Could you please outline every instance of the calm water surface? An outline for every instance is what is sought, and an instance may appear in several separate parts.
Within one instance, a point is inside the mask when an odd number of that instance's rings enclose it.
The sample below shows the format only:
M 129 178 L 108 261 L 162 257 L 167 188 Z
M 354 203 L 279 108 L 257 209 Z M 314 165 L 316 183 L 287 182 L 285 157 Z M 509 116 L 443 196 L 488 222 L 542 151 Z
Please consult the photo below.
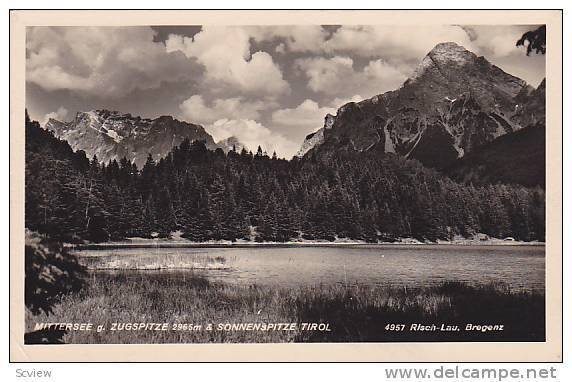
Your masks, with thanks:
M 186 258 L 195 260 L 222 257 L 225 269 L 194 270 L 213 280 L 231 283 L 267 285 L 290 287 L 324 284 L 338 284 L 399 285 L 418 286 L 434 284 L 449 280 L 478 284 L 492 282 L 504 282 L 512 288 L 544 291 L 545 281 L 545 246 L 471 246 L 438 245 L 409 246 L 398 246 L 344 247 L 232 248 L 131 248 L 77 251 L 81 257 L 101 261 L 112 258 L 135 262 L 142 258 L 159 264 L 167 259 L 185 262 Z M 167 277 L 175 273 L 192 271 L 179 270 L 141 271 L 134 272 L 161 272 Z

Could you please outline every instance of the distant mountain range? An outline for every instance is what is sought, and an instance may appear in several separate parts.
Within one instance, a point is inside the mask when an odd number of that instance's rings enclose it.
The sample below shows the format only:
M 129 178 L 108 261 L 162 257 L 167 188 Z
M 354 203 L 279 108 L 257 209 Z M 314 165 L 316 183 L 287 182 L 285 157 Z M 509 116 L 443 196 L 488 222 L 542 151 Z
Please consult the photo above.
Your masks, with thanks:
M 428 53 L 411 76 L 399 89 L 381 94 L 357 103 L 351 102 L 340 107 L 335 115 L 325 115 L 324 126 L 306 137 L 297 155 L 302 158 L 315 156 L 326 159 L 336 152 L 342 150 L 379 152 L 381 156 L 389 153 L 420 161 L 425 166 L 438 169 L 459 180 L 474 182 L 513 182 L 531 186 L 544 184 L 544 171 L 545 81 L 536 89 L 455 43 L 440 43 Z M 220 148 L 225 151 L 249 149 L 234 136 L 218 142 L 201 126 L 164 116 L 154 119 L 145 119 L 109 110 L 95 110 L 77 113 L 73 121 L 63 122 L 51 119 L 44 126 L 57 137 L 66 140 L 74 150 L 84 150 L 90 159 L 94 154 L 102 163 L 125 157 L 135 162 L 139 167 L 143 166 L 149 153 L 156 159 L 163 157 L 185 139 L 204 141 L 208 149 Z
M 511 153 L 520 158 L 534 152 L 536 161 L 544 151 L 544 138 L 533 141 L 518 137 L 531 136 L 543 137 L 545 122 L 545 81 L 536 90 L 522 80 L 503 71 L 486 60 L 454 43 L 441 43 L 429 52 L 409 79 L 399 88 L 357 103 L 349 102 L 338 109 L 336 116 L 328 115 L 322 128 L 307 136 L 297 156 L 310 156 L 329 157 L 334 151 L 343 150 L 365 151 L 373 150 L 383 153 L 391 153 L 420 161 L 426 166 L 436 168 L 448 172 L 451 168 L 457 178 L 475 181 L 482 176 L 487 179 L 504 180 L 499 168 L 489 169 L 493 164 L 488 161 L 486 166 L 475 158 L 489 157 L 511 161 L 504 155 L 496 155 L 496 150 L 506 148 L 506 142 L 511 142 Z M 543 129 L 539 132 L 521 134 L 490 146 L 498 138 L 526 128 Z M 510 177 L 512 181 L 525 184 L 537 184 L 538 175 L 530 176 L 536 180 L 528 181 L 525 167 L 519 177 Z M 521 161 L 517 163 L 497 163 L 496 165 L 516 171 L 516 167 L 525 166 L 529 161 Z M 498 176 L 488 177 L 484 174 L 493 169 Z M 460 176 L 464 171 L 470 172 L 472 176 Z M 478 169 L 471 168 L 472 164 L 479 165 Z
M 180 121 L 166 115 L 155 119 L 145 119 L 114 111 L 102 110 L 95 110 L 87 112 L 79 112 L 71 122 L 63 122 L 51 119 L 46 123 L 45 128 L 53 132 L 56 137 L 66 140 L 74 150 L 84 150 L 89 159 L 96 155 L 99 161 L 106 163 L 114 159 L 118 160 L 124 157 L 136 163 L 139 168 L 143 166 L 149 153 L 156 159 L 165 155 L 175 146 L 180 144 L 185 138 L 192 140 L 203 140 L 208 148 L 215 149 L 217 147 L 213 139 L 201 126 Z
M 145 119 L 116 111 L 102 110 L 94 110 L 86 112 L 78 112 L 73 120 L 69 122 L 63 122 L 50 118 L 43 128 L 53 132 L 55 136 L 68 142 L 73 150 L 84 150 L 89 159 L 96 155 L 100 162 L 107 163 L 112 160 L 119 160 L 124 157 L 136 163 L 139 168 L 143 166 L 149 153 L 157 160 L 168 154 L 172 148 L 179 145 L 184 139 L 204 141 L 207 148 L 212 149 L 222 148 L 226 153 L 234 148 L 239 152 L 246 146 L 238 141 L 234 136 L 216 143 L 213 138 L 202 126 L 177 120 L 169 116 L 164 116 L 154 119 Z

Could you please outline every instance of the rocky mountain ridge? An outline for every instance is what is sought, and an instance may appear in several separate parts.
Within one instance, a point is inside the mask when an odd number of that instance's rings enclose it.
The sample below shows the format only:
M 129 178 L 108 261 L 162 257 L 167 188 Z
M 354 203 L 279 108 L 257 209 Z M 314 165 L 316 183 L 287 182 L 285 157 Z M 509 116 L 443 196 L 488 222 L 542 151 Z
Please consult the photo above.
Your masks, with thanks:
M 538 88 L 519 96 L 519 103 L 512 120 L 520 126 L 525 126 L 512 133 L 503 135 L 489 143 L 477 148 L 453 163 L 453 164 L 444 171 L 455 180 L 473 184 L 506 183 L 521 184 L 530 187 L 545 187 L 546 167 L 545 169 L 546 149 L 545 108 L 545 81 L 542 81 Z
M 149 153 L 156 159 L 163 157 L 175 146 L 179 145 L 184 139 L 205 141 L 207 148 L 214 149 L 218 148 L 211 135 L 206 132 L 202 126 L 181 121 L 168 116 L 162 116 L 155 119 L 147 119 L 109 110 L 93 110 L 86 112 L 78 112 L 73 120 L 69 122 L 63 122 L 53 119 L 48 120 L 44 128 L 53 132 L 56 137 L 67 141 L 74 150 L 84 150 L 88 158 L 97 157 L 99 161 L 106 163 L 114 159 L 118 160 L 124 157 L 136 163 L 139 168 L 143 166 Z
M 374 149 L 386 153 L 394 153 L 405 157 L 418 159 L 426 166 L 443 169 L 468 153 L 494 140 L 500 136 L 511 133 L 531 124 L 543 123 L 543 103 L 539 105 L 544 83 L 536 90 L 522 80 L 505 72 L 481 57 L 454 43 L 442 43 L 437 45 L 426 55 L 410 78 L 399 88 L 357 103 L 351 102 L 339 108 L 336 115 L 327 119 L 327 125 L 307 137 L 298 155 L 326 155 L 333 150 L 350 150 L 361 151 Z
M 304 142 L 299 150 L 296 155 L 298 157 L 302 157 L 310 150 L 314 147 L 321 144 L 324 139 L 324 131 L 331 128 L 335 120 L 335 116 L 328 113 L 325 117 L 324 126 L 315 132 L 310 134 L 306 136 Z

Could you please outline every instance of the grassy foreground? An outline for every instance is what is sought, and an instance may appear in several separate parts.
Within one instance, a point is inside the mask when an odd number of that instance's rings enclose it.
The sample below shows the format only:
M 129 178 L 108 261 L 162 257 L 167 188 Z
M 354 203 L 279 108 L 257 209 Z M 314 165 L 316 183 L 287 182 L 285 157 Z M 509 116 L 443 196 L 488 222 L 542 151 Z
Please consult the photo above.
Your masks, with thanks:
M 36 323 L 46 322 L 71 323 L 90 323 L 107 327 L 104 331 L 68 331 L 63 337 L 64 343 L 189 343 L 230 342 L 238 343 L 255 342 L 360 342 L 455 341 L 545 341 L 545 319 L 544 294 L 524 292 L 513 292 L 501 285 L 472 286 L 448 282 L 437 286 L 421 288 L 350 286 L 320 286 L 291 289 L 251 286 L 238 286 L 211 282 L 199 276 L 183 272 L 166 277 L 162 274 L 121 272 L 116 274 L 102 273 L 91 274 L 87 287 L 78 293 L 66 296 L 54 308 L 52 314 L 27 315 L 27 331 L 33 331 Z M 299 328 L 302 323 L 327 323 L 330 331 L 306 330 L 253 330 L 217 330 L 217 324 L 297 323 Z M 162 331 L 146 330 L 111 331 L 113 323 L 168 323 L 169 330 Z M 410 330 L 411 324 L 444 326 L 458 325 L 460 329 L 454 332 Z M 468 323 L 478 325 L 504 325 L 503 331 L 465 331 Z M 403 324 L 405 329 L 399 331 L 386 329 L 387 324 Z M 204 330 L 209 323 L 213 324 L 213 330 Z M 181 324 L 178 330 L 172 330 L 173 324 Z M 200 331 L 192 325 L 201 325 Z

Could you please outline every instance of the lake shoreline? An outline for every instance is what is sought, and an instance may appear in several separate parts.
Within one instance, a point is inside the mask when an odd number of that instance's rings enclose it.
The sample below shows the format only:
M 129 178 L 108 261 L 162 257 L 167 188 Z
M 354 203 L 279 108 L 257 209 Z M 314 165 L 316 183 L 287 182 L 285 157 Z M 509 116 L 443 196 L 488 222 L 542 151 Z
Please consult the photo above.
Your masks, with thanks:
M 196 242 L 180 239 L 176 240 L 170 239 L 131 238 L 124 241 L 118 241 L 99 243 L 86 243 L 76 244 L 66 243 L 65 246 L 76 250 L 91 249 L 147 248 L 298 248 L 310 247 L 343 248 L 375 248 L 411 246 L 415 247 L 456 246 L 545 246 L 545 242 L 541 242 L 533 241 L 529 242 L 521 241 L 510 241 L 492 238 L 487 240 L 469 239 L 464 239 L 448 241 L 440 240 L 436 242 L 422 242 L 415 239 L 404 239 L 394 242 L 386 242 L 370 243 L 363 241 L 312 241 L 308 240 L 284 242 L 259 242 L 242 240 L 234 242 L 228 241 L 218 241 Z

